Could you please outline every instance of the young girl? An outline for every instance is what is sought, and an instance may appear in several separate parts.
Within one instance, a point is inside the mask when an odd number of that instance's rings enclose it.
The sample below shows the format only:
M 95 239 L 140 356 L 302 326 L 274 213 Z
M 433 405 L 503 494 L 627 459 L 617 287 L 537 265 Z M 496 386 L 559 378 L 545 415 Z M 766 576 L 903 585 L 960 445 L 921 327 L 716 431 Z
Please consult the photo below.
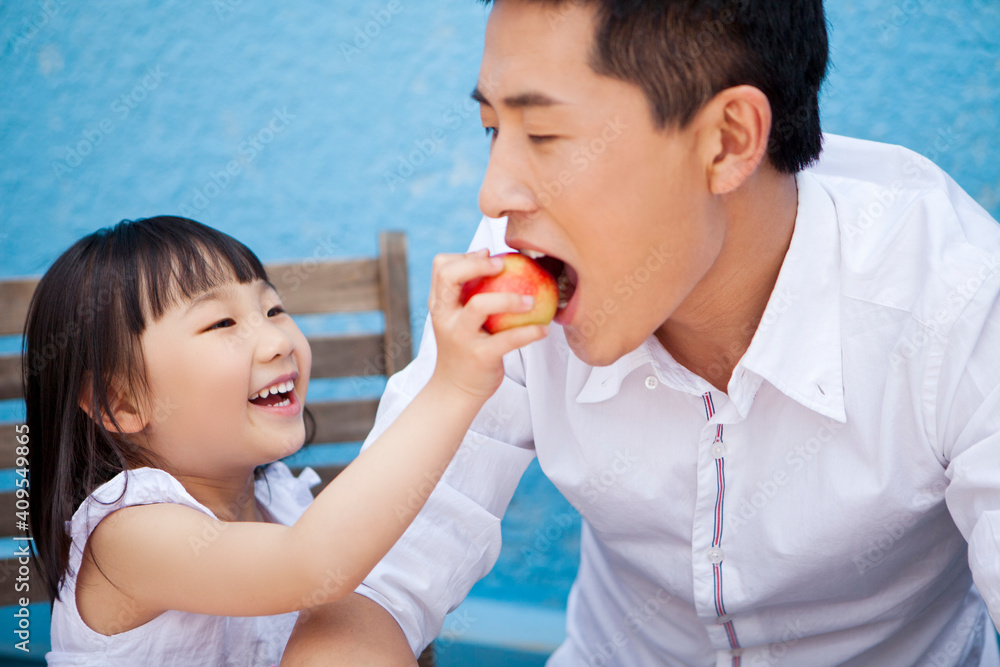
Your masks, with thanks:
M 257 256 L 233 238 L 185 218 L 160 217 L 120 224 L 85 237 L 64 253 L 43 277 L 34 295 L 26 327 L 25 388 L 28 424 L 35 440 L 31 455 L 31 519 L 40 573 L 53 600 L 50 665 L 266 665 L 278 663 L 298 610 L 349 595 L 409 525 L 414 515 L 413 491 L 444 471 L 477 411 L 501 383 L 503 354 L 545 336 L 545 326 L 520 327 L 490 336 L 480 329 L 489 313 L 527 311 L 530 299 L 512 294 L 483 294 L 460 306 L 459 291 L 465 280 L 500 272 L 500 264 L 482 253 L 436 257 L 429 306 L 439 355 L 432 379 L 390 428 L 312 501 L 307 474 L 296 480 L 278 459 L 299 450 L 305 438 L 303 411 L 312 358 L 305 338 L 283 307 Z M 254 475 L 266 463 L 266 475 Z

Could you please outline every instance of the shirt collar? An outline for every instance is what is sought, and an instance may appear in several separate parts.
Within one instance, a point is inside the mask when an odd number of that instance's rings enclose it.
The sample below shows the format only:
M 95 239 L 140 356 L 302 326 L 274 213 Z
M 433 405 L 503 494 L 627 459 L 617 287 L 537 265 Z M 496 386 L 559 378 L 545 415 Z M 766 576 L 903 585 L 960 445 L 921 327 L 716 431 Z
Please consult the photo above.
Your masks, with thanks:
M 763 378 L 787 396 L 808 408 L 840 422 L 846 422 L 843 387 L 840 316 L 840 270 L 839 225 L 833 201 L 814 176 L 808 173 L 799 173 L 796 177 L 798 188 L 798 208 L 792 239 L 773 291 L 749 348 L 735 368 L 727 393 L 744 419 Z M 651 364 L 661 381 L 685 393 L 700 394 L 712 389 L 710 384 L 678 364 L 652 337 L 641 346 L 608 366 L 593 367 L 576 400 L 581 403 L 601 402 L 617 394 L 625 377 L 641 365 Z M 665 358 L 665 363 L 659 363 L 657 357 Z
M 846 422 L 844 399 L 840 309 L 840 240 L 837 213 L 832 199 L 813 174 L 799 173 L 797 177 L 799 201 L 795 227 L 789 249 L 762 319 L 747 351 L 738 366 L 757 374 L 788 396 L 806 407 L 841 423 Z
M 585 383 L 576 400 L 580 403 L 595 403 L 610 399 L 617 394 L 625 378 L 636 369 L 651 364 L 662 381 L 660 365 L 650 348 L 651 341 L 655 342 L 655 338 L 650 338 L 638 348 L 620 358 L 609 366 L 592 367 Z

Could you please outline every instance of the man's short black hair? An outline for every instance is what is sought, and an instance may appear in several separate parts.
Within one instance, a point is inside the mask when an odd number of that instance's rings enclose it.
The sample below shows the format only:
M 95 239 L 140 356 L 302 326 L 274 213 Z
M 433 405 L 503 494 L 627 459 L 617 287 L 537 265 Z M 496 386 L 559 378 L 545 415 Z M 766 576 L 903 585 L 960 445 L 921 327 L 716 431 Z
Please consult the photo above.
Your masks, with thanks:
M 772 125 L 768 148 L 770 163 L 782 173 L 795 173 L 818 158 L 822 140 L 819 116 L 818 93 L 826 72 L 828 57 L 828 39 L 822 0 L 532 0 L 550 6 L 549 20 L 555 26 L 567 10 L 563 5 L 595 4 L 598 19 L 590 65 L 596 73 L 639 85 L 649 101 L 656 124 L 662 128 L 672 124 L 683 128 L 714 95 L 729 87 L 746 84 L 758 88 L 767 96 L 772 110 Z M 483 0 L 488 6 L 494 0 Z

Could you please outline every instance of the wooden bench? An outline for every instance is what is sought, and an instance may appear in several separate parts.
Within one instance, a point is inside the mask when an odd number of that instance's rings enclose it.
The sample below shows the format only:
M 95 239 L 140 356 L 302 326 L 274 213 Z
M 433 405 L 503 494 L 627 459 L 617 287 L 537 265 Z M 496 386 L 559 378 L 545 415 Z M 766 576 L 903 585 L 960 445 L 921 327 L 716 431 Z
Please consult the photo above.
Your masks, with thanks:
M 379 236 L 379 255 L 371 258 L 310 260 L 267 265 L 268 275 L 278 290 L 287 311 L 294 315 L 382 312 L 384 323 L 382 332 L 355 334 L 308 334 L 313 356 L 311 379 L 374 376 L 390 376 L 412 360 L 412 348 L 405 234 L 398 232 L 382 232 Z M 356 443 L 364 440 L 374 424 L 378 398 L 308 401 L 307 406 L 315 419 L 314 443 Z M 0 281 L 0 336 L 22 335 L 29 303 L 38 278 L 19 278 Z M 22 398 L 20 354 L 0 355 L 0 400 Z M 24 532 L 16 530 L 16 513 L 20 500 L 15 491 L 0 491 L 0 541 L 24 540 Z M 15 589 L 21 566 L 16 557 L 0 559 L 0 606 L 15 605 L 24 594 Z M 20 466 L 17 454 L 17 424 L 0 424 L 0 469 L 14 469 Z M 30 567 L 30 598 L 33 603 L 46 601 L 38 574 Z M 343 465 L 312 466 L 324 482 L 313 491 L 318 491 L 343 469 Z M 420 667 L 433 667 L 433 649 L 429 646 L 420 659 Z

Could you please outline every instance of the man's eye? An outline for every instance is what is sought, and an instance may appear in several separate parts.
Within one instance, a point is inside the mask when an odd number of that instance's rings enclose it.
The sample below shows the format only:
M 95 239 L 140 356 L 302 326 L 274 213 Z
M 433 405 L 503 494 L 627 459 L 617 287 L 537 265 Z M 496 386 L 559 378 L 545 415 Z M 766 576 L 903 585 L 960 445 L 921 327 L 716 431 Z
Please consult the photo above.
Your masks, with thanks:
M 268 310 L 267 315 L 269 317 L 273 317 L 286 312 L 283 306 L 275 306 Z
M 236 325 L 235 321 L 231 318 L 225 318 L 213 324 L 205 330 L 209 331 L 217 329 L 227 328 Z

